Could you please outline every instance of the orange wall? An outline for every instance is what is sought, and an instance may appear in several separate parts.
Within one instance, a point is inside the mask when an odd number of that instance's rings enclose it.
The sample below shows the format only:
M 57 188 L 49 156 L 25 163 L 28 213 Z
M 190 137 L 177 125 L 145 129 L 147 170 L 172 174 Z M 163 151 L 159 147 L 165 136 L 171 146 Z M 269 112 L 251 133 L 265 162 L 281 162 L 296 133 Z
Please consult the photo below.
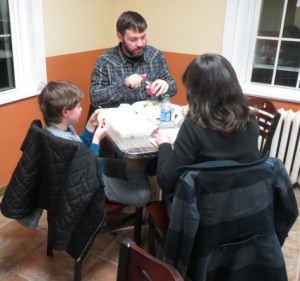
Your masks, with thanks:
M 47 58 L 47 73 L 48 81 L 55 80 L 66 80 L 71 82 L 77 85 L 84 93 L 84 99 L 82 103 L 83 109 L 81 119 L 79 123 L 76 127 L 77 131 L 81 131 L 85 124 L 89 106 L 89 96 L 90 78 L 93 67 L 97 58 L 104 50 L 98 50 L 81 53 L 71 54 L 52 57 Z
M 12 173 L 21 154 L 19 150 L 22 141 L 26 133 L 31 120 L 41 117 L 37 105 L 36 98 L 30 98 L 17 102 L 11 103 L 4 105 L 0 106 L 0 151 L 0 187 L 8 183 L 10 177 Z
M 31 98 L 12 103 L 6 104 L 0 106 L 0 138 L 1 142 L 0 149 L 0 188 L 8 183 L 11 175 L 21 155 L 21 153 L 19 149 L 29 126 L 32 120 L 41 117 L 37 104 L 37 98 Z M 82 104 L 83 108 L 83 114 L 80 122 L 76 127 L 77 131 L 81 132 L 85 124 L 89 103 L 89 95 L 90 75 L 97 57 L 105 50 L 98 50 L 72 54 L 50 57 L 47 58 L 47 69 L 48 81 L 58 79 L 71 81 L 82 89 L 85 94 L 85 97 Z M 178 84 L 178 92 L 176 96 L 172 98 L 172 102 L 182 105 L 186 104 L 185 92 L 181 82 L 181 76 L 186 67 L 195 56 L 194 55 L 166 52 L 165 55 L 172 74 Z M 300 104 L 274 101 L 277 108 L 282 107 L 286 109 L 300 110 Z

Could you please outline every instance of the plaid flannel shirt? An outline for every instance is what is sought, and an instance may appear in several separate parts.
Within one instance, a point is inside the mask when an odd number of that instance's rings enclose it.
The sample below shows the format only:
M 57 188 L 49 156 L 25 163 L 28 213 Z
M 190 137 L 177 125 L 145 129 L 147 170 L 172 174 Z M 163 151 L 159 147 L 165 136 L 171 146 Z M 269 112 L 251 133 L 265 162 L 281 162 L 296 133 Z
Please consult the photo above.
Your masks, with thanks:
M 147 80 L 152 81 L 159 79 L 165 80 L 169 85 L 168 93 L 172 96 L 176 94 L 177 90 L 177 85 L 170 73 L 163 53 L 159 50 L 151 46 L 146 46 L 143 57 L 135 62 L 130 60 L 121 52 L 121 44 L 105 52 L 98 57 L 91 77 L 90 100 L 92 105 L 96 107 L 100 106 L 104 108 L 111 107 L 116 107 L 123 103 L 127 103 L 131 104 L 138 101 L 153 99 L 160 101 L 161 97 L 157 98 L 149 95 L 146 90 L 144 82 L 138 89 L 130 89 L 125 84 L 125 78 L 135 73 L 140 74 L 147 74 Z

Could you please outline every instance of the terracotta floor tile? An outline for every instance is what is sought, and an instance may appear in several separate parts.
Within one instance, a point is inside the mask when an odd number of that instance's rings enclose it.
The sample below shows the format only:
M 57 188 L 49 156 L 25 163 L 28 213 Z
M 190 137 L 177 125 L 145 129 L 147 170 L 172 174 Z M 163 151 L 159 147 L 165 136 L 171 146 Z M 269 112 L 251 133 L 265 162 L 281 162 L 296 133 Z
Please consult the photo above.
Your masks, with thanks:
M 0 215 L 0 227 L 1 227 L 11 221 L 11 220 L 7 218 L 2 215 Z M 2 200 L 0 197 L 0 202 Z
M 0 277 L 18 265 L 21 261 L 27 257 L 32 255 L 45 241 L 46 234 L 39 230 L 31 230 L 25 227 L 14 221 L 12 221 L 1 227 L 0 236 Z
M 115 281 L 117 276 L 117 265 L 103 259 L 100 259 L 95 262 L 95 264 L 85 273 L 84 277 L 84 281 Z
M 298 218 L 296 222 L 293 226 L 291 230 L 288 235 L 288 238 L 287 238 L 285 243 L 288 245 L 294 245 L 292 246 L 300 248 L 300 219 Z
M 123 240 L 128 239 L 134 240 L 133 239 L 133 231 L 131 228 L 130 230 L 126 230 L 122 232 L 120 232 L 112 244 L 104 250 L 101 256 L 102 257 L 112 262 L 117 264 L 118 262 L 119 254 L 119 250 L 120 244 Z M 146 231 L 143 229 L 142 233 L 141 246 L 144 248 L 146 248 L 146 239 L 145 239 L 147 235 Z
M 12 273 L 9 273 L 1 278 L 0 279 L 2 281 L 26 281 L 29 279 L 26 279 L 14 272 L 10 272 Z
M 105 250 L 102 254 L 101 257 L 111 262 L 116 264 L 118 263 L 119 253 L 119 249 L 120 241 L 122 241 L 122 238 L 120 237 L 125 237 L 121 234 L 119 234 L 119 235 L 113 243 L 108 247 Z M 132 237 L 131 235 L 130 237 Z
M 289 246 L 284 245 L 283 250 L 284 255 L 285 259 L 286 267 L 288 276 L 288 280 L 294 281 L 295 280 L 296 280 L 299 264 L 300 249 L 295 247 Z
M 30 280 L 38 281 L 41 280 L 73 280 L 73 268 L 74 260 L 64 251 L 60 252 L 56 251 L 53 252 L 53 256 L 46 256 L 46 245 L 44 245 L 36 252 L 32 255 L 29 256 L 24 260 L 17 266 L 18 273 Z
M 119 234 L 103 233 L 102 233 L 98 235 L 94 242 L 93 246 L 90 250 L 89 252 L 94 254 L 95 255 L 101 255 L 104 250 L 106 249 L 112 244 Z

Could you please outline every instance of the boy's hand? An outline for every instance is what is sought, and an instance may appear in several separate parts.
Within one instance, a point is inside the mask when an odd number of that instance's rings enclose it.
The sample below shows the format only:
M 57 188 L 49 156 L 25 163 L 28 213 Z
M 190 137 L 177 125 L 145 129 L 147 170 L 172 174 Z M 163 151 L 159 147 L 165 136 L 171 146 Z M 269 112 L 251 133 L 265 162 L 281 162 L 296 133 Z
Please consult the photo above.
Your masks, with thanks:
M 101 123 L 100 123 L 95 131 L 92 142 L 98 144 L 100 143 L 101 139 L 103 139 L 108 133 L 109 126 L 105 119 L 102 119 Z
M 88 121 L 86 127 L 87 130 L 91 132 L 94 132 L 97 126 L 102 122 L 101 120 L 103 119 L 103 115 L 101 111 L 101 109 L 97 109 L 91 116 Z
M 98 124 L 101 124 L 103 120 L 104 119 L 102 110 L 101 109 L 97 110 L 99 111 L 97 116 Z

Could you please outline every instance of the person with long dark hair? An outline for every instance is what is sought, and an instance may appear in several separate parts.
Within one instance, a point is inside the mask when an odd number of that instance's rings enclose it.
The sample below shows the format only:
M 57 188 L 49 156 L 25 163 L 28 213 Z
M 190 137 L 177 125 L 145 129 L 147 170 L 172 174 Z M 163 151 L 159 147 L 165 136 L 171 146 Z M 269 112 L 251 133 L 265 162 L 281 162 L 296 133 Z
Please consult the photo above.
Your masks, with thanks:
M 259 131 L 259 127 L 254 115 L 250 111 L 235 72 L 232 66 L 228 60 L 222 56 L 217 54 L 203 54 L 193 60 L 188 66 L 183 75 L 182 80 L 185 87 L 189 109 L 185 119 L 181 126 L 177 138 L 172 146 L 167 133 L 163 130 L 158 130 L 154 136 L 159 147 L 157 169 L 157 181 L 164 194 L 172 196 L 179 178 L 183 171 L 180 167 L 208 161 L 221 160 L 233 160 L 239 163 L 247 163 L 255 161 L 259 159 L 258 141 Z

